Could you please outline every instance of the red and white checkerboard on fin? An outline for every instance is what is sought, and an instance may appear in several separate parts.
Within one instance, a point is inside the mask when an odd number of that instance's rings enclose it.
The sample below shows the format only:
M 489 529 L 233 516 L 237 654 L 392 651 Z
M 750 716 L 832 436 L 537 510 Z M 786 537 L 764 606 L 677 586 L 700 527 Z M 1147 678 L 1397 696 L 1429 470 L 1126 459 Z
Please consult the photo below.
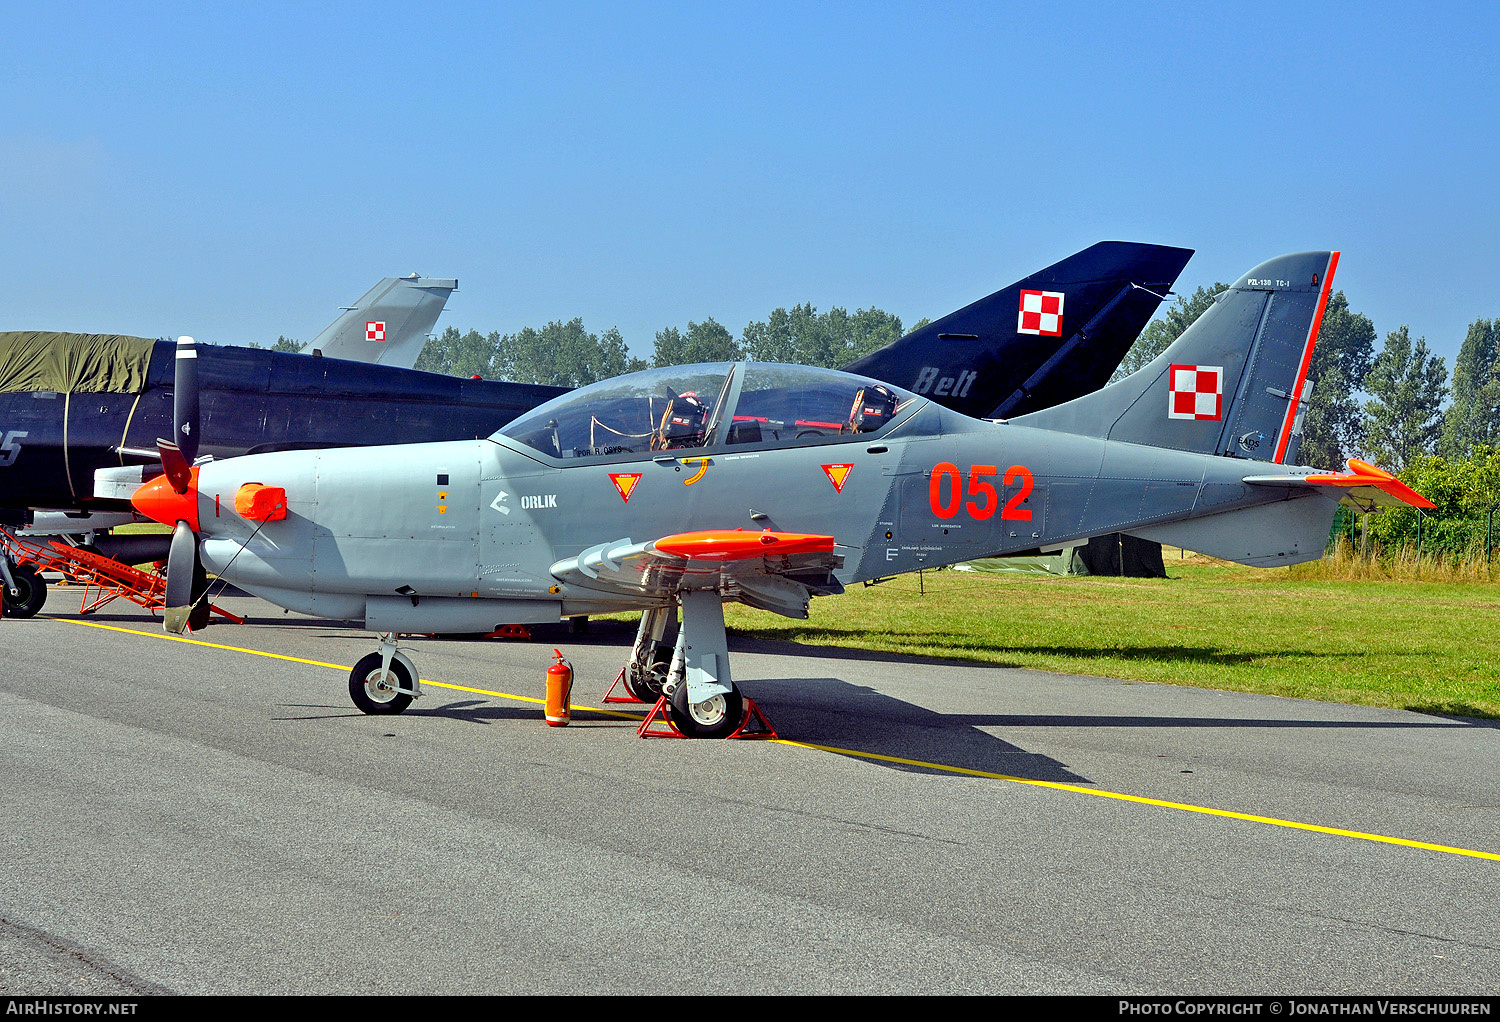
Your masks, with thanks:
M 386 325 L 385 321 L 367 321 L 366 326 L 366 337 L 367 341 L 378 342 L 383 342 L 385 339 Z
M 1020 293 L 1017 333 L 1050 336 L 1061 336 L 1064 293 L 1022 289 Z
M 1223 379 L 1224 372 L 1223 367 L 1174 364 L 1170 367 L 1170 383 L 1168 417 L 1172 419 L 1205 420 L 1220 420 L 1222 415 Z

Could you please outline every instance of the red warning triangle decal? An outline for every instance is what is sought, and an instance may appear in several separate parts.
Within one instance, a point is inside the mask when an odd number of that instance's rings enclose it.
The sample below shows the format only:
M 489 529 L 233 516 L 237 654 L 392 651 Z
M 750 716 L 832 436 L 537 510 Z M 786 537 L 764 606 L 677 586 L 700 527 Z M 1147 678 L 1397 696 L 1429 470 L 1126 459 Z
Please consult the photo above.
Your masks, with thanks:
M 611 473 L 609 476 L 624 502 L 628 502 L 636 485 L 641 477 L 641 473 Z
M 837 493 L 841 493 L 846 480 L 853 466 L 852 462 L 847 464 L 825 464 L 821 466 Z

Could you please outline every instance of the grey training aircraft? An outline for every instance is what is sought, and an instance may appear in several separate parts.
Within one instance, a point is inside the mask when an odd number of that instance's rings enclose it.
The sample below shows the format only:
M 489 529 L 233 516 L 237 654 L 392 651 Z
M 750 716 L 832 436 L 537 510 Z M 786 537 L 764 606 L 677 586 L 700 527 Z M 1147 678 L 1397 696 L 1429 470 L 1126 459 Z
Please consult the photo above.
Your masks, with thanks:
M 633 691 L 650 696 L 659 679 L 674 724 L 689 736 L 723 736 L 739 726 L 744 702 L 730 672 L 721 604 L 728 599 L 801 619 L 814 596 L 837 594 L 850 584 L 989 555 L 1014 555 L 1119 531 L 1251 565 L 1288 564 L 1321 556 L 1337 503 L 1431 505 L 1391 475 L 1355 461 L 1342 474 L 1280 464 L 1301 429 L 1310 360 L 1339 254 L 1315 251 L 1271 259 L 1242 277 L 1157 360 L 1123 381 L 1059 406 L 1008 420 L 975 420 L 912 393 L 856 374 L 767 363 L 704 364 L 642 372 L 588 386 L 546 403 L 482 440 L 354 449 L 266 453 L 193 466 L 164 445 L 165 476 L 141 488 L 134 501 L 143 513 L 175 527 L 169 582 L 198 554 L 210 570 L 274 604 L 303 613 L 360 622 L 383 640 L 350 674 L 351 696 L 365 713 L 398 713 L 421 693 L 417 670 L 395 643 L 398 633 L 474 633 L 497 626 L 632 609 L 644 611 L 626 674 Z M 670 655 L 660 641 L 678 606 L 683 620 Z M 188 610 L 169 596 L 168 630 L 184 628 Z

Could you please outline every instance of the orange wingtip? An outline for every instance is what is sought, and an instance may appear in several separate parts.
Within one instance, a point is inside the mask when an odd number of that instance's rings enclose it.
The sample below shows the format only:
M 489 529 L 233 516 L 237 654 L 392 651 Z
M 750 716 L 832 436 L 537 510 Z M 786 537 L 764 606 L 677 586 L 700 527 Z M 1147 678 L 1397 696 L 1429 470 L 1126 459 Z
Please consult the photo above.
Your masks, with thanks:
M 767 530 L 757 533 L 740 530 L 711 530 L 672 535 L 656 541 L 654 545 L 658 551 L 672 555 L 699 560 L 742 560 L 771 555 L 784 555 L 800 553 L 832 553 L 835 539 L 831 536 L 774 532 Z
M 237 490 L 235 498 L 235 511 L 244 519 L 263 522 L 282 520 L 286 518 L 286 507 L 287 501 L 285 489 L 280 487 L 273 487 L 258 483 L 246 483 Z
M 1350 458 L 1347 462 L 1348 474 L 1324 474 L 1307 476 L 1306 481 L 1314 484 L 1344 487 L 1372 486 L 1385 492 L 1409 505 L 1420 508 L 1436 508 L 1435 504 L 1402 482 L 1389 472 L 1359 460 Z

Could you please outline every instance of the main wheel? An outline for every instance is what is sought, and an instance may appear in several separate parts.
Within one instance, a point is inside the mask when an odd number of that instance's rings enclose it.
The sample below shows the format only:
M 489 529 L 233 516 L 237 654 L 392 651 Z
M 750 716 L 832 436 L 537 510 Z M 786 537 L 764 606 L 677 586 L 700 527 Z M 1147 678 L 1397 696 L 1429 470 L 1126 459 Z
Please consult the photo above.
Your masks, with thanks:
M 46 601 L 47 589 L 45 579 L 29 566 L 13 566 L 11 571 L 18 593 L 13 596 L 0 580 L 5 615 L 17 618 L 29 618 L 38 613 Z
M 363 713 L 375 715 L 399 714 L 411 704 L 412 696 L 395 690 L 399 688 L 409 689 L 413 686 L 408 670 L 399 660 L 391 659 L 389 674 L 382 671 L 382 655 L 378 652 L 367 655 L 357 662 L 350 675 L 349 690 L 354 703 Z
M 626 671 L 626 686 L 636 698 L 645 703 L 655 703 L 662 695 L 673 653 L 670 647 L 659 647 L 652 656 L 651 665 L 642 672 L 633 666 Z
M 684 679 L 676 685 L 669 702 L 669 714 L 672 724 L 683 734 L 691 738 L 723 738 L 733 733 L 741 724 L 744 714 L 743 699 L 737 687 L 732 687 L 730 693 L 713 696 L 703 702 L 688 704 L 687 684 Z

